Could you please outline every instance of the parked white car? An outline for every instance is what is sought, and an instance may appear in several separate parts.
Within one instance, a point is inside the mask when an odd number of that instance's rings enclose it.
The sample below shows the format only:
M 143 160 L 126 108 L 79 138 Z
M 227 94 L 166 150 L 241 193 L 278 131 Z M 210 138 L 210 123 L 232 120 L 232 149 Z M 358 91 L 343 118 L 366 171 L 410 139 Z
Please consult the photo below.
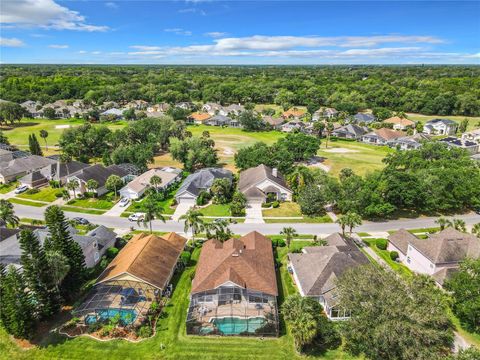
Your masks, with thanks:
M 17 187 L 14 192 L 15 194 L 19 194 L 24 192 L 28 190 L 28 186 L 24 185 L 20 185 L 22 186 Z
M 130 202 L 131 201 L 127 198 L 123 198 L 119 201 L 119 205 L 120 207 L 124 207 L 127 206 Z
M 131 214 L 128 218 L 128 220 L 133 222 L 134 221 L 139 221 L 143 220 L 144 216 L 144 214 L 142 213 L 135 213 Z

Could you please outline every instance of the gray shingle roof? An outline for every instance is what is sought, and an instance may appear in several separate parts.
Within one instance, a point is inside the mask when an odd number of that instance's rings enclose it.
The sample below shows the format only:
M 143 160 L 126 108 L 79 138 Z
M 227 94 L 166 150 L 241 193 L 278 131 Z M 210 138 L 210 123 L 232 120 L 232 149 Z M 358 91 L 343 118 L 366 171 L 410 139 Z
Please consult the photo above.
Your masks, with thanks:
M 30 155 L 30 156 L 18 158 L 10 161 L 4 165 L 3 163 L 0 169 L 0 174 L 4 176 L 11 176 L 37 170 L 50 164 L 54 164 L 56 161 L 40 156 L 34 155 Z
M 120 177 L 124 177 L 128 175 L 128 172 L 116 165 L 112 165 L 105 167 L 99 164 L 96 164 L 83 169 L 74 176 L 80 180 L 86 182 L 91 179 L 92 179 L 98 182 L 99 187 L 104 186 L 109 176 L 116 175 Z
M 240 173 L 238 187 L 240 192 L 244 193 L 247 196 L 252 195 L 251 189 L 256 187 L 256 185 L 263 181 L 267 179 L 280 186 L 286 189 L 291 191 L 289 188 L 280 172 L 277 172 L 277 176 L 272 175 L 272 168 L 262 164 L 261 164 L 256 167 L 247 169 Z
M 202 190 L 209 189 L 215 179 L 225 178 L 232 181 L 233 176 L 231 171 L 225 169 L 219 168 L 206 168 L 198 170 L 194 173 L 189 175 L 185 180 L 177 191 L 176 196 L 178 196 L 185 192 L 189 192 L 193 195 L 198 196 Z
M 336 135 L 341 134 L 350 134 L 356 137 L 356 138 L 360 137 L 368 132 L 368 130 L 366 127 L 362 127 L 358 125 L 354 124 L 349 124 L 344 126 L 343 126 L 335 130 L 334 130 L 332 134 Z
M 408 245 L 410 242 L 418 240 L 418 238 L 414 235 L 404 229 L 401 229 L 396 232 L 390 235 L 388 238 L 389 241 L 405 255 L 407 253 Z

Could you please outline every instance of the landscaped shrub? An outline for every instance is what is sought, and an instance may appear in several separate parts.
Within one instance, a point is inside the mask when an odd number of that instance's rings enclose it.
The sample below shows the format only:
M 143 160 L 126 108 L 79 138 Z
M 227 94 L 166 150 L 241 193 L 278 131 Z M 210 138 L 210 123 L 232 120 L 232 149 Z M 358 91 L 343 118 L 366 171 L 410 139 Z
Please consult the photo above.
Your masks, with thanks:
M 276 194 L 272 193 L 268 193 L 267 196 L 266 202 L 272 203 L 270 202 L 276 201 L 277 197 L 276 199 Z
M 153 332 L 151 327 L 147 324 L 146 324 L 139 327 L 136 332 L 137 336 L 141 337 L 142 338 L 146 338 L 152 336 Z
M 101 334 L 102 336 L 106 336 L 110 335 L 113 331 L 114 329 L 114 325 L 110 325 L 112 324 L 108 325 L 105 325 L 101 330 Z
M 80 319 L 81 318 L 76 317 L 74 317 L 68 321 L 65 325 L 66 330 L 67 329 L 71 329 L 73 328 L 79 323 Z
M 60 182 L 55 180 L 50 180 L 49 183 L 50 187 L 55 188 L 60 188 Z
M 88 334 L 89 333 L 92 333 L 98 330 L 102 327 L 102 324 L 100 322 L 96 322 L 94 323 L 89 325 L 87 329 Z
M 280 205 L 279 201 L 275 201 L 272 203 L 272 207 L 274 208 L 278 208 Z
M 277 247 L 285 247 L 286 245 L 286 243 L 284 239 L 277 239 L 276 242 L 275 241 Z
M 201 206 L 207 204 L 211 197 L 210 193 L 206 191 L 201 191 L 197 198 L 196 203 L 197 205 Z
M 185 266 L 187 266 L 189 262 L 191 257 L 191 253 L 187 251 L 183 251 L 181 254 L 180 258 L 182 262 Z
M 169 206 L 176 206 L 177 205 L 177 201 L 176 198 L 173 198 L 171 202 L 171 205 Z
M 122 249 L 131 238 L 132 236 L 129 234 L 121 238 L 117 238 L 115 245 L 116 248 L 118 249 Z
M 106 257 L 109 259 L 113 259 L 118 253 L 119 251 L 120 250 L 114 247 L 109 247 L 106 251 Z
M 269 208 L 273 205 L 269 202 L 264 202 L 266 203 L 262 203 L 262 208 Z
M 377 239 L 376 241 L 376 245 L 378 249 L 382 250 L 386 250 L 387 248 L 388 241 L 385 239 Z
M 391 251 L 390 254 L 390 258 L 394 261 L 396 261 L 398 259 L 399 255 L 397 251 Z
M 63 197 L 63 193 L 61 192 L 57 192 L 56 194 L 55 192 L 55 197 L 58 198 L 59 198 Z
M 28 190 L 27 189 L 26 194 L 35 194 L 40 192 L 40 190 L 36 188 L 33 188 Z

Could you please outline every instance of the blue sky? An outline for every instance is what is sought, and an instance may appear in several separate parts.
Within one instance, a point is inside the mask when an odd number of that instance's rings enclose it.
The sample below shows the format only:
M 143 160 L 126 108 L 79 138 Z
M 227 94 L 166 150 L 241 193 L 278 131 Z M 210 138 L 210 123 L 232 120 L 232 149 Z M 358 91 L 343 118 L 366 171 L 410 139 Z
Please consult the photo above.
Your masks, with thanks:
M 52 63 L 189 64 L 385 64 L 436 63 L 480 64 L 480 1 L 453 2 L 443 1 L 334 1 L 228 1 L 83 1 L 34 0 L 1 0 L 0 59 L 2 63 Z

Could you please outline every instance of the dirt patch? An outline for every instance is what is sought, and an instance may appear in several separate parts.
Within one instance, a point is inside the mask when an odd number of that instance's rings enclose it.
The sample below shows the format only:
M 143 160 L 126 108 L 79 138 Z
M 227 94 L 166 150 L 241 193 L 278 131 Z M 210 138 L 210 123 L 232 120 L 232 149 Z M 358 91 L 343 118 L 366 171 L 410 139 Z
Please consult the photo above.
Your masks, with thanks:
M 329 172 L 330 171 L 330 167 L 322 163 L 318 162 L 319 163 L 315 163 L 308 166 L 313 167 L 319 168 L 325 171 L 325 172 Z
M 222 154 L 225 156 L 234 156 L 235 152 L 235 150 L 229 147 L 225 146 L 223 148 Z
M 358 150 L 354 150 L 345 148 L 332 148 L 330 149 L 324 149 L 323 151 L 331 153 L 355 153 L 359 152 Z

